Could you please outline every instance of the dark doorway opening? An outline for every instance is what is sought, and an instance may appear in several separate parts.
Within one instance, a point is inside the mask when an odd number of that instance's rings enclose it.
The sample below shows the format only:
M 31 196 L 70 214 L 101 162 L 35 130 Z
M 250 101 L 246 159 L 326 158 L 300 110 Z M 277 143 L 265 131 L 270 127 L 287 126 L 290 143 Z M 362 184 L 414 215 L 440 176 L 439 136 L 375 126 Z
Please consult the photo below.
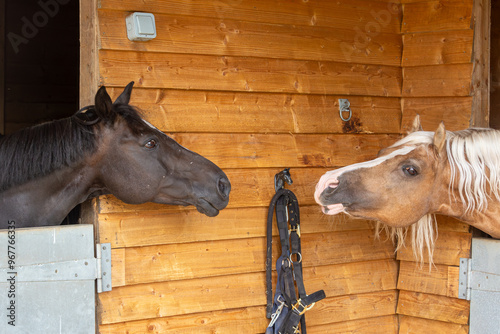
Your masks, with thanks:
M 79 56 L 80 52 L 79 31 L 79 0 L 0 0 L 0 72 L 0 134 L 9 134 L 26 127 L 70 116 L 79 109 Z M 74 223 L 78 221 L 80 208 L 78 205 L 70 214 L 64 223 Z
M 78 109 L 79 93 L 79 0 L 0 0 L 4 2 L 4 80 L 4 117 L 3 121 L 5 134 L 14 132 L 22 128 L 44 122 L 69 116 Z

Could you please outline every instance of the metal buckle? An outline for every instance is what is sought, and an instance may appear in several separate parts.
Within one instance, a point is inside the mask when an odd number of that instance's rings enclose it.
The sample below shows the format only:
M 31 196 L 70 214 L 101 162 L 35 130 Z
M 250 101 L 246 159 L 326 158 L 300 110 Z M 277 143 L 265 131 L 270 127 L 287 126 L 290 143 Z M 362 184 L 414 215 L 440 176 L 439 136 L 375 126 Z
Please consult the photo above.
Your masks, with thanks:
M 301 299 L 299 299 L 296 304 L 292 306 L 292 310 L 296 312 L 298 315 L 302 315 L 307 311 L 308 311 L 314 307 L 315 303 L 313 303 L 309 306 L 305 305 L 302 304 Z M 302 309 L 300 312 L 299 307 L 302 307 Z
M 296 232 L 299 238 L 301 237 L 301 234 L 300 225 L 296 225 L 296 226 L 291 228 L 290 230 L 289 228 L 289 234 L 291 234 L 291 232 Z
M 280 295 L 276 298 L 276 301 L 280 303 L 280 304 L 276 310 L 271 316 L 271 320 L 268 326 L 268 327 L 272 327 L 279 317 L 279 316 L 281 313 L 285 304 L 285 300 L 281 301 L 280 298 L 280 297 L 284 298 Z

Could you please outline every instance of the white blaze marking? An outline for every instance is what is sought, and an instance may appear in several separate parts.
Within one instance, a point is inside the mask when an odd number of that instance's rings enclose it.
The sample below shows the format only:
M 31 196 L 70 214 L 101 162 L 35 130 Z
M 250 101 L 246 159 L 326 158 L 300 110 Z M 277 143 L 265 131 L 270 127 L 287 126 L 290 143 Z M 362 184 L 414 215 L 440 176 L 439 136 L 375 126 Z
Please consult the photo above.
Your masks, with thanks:
M 338 184 L 338 177 L 345 172 L 354 170 L 362 168 L 370 168 L 378 165 L 396 156 L 403 155 L 407 154 L 416 148 L 416 146 L 406 146 L 402 148 L 397 150 L 396 150 L 385 156 L 379 157 L 375 159 L 369 161 L 358 163 L 334 170 L 326 172 L 320 179 L 316 186 L 314 197 L 316 201 L 319 205 L 323 206 L 319 198 L 321 194 L 328 186 Z M 333 204 L 326 207 L 328 209 L 327 213 L 324 208 L 323 211 L 324 212 L 331 215 L 339 213 L 343 211 L 343 206 L 341 210 L 338 204 Z

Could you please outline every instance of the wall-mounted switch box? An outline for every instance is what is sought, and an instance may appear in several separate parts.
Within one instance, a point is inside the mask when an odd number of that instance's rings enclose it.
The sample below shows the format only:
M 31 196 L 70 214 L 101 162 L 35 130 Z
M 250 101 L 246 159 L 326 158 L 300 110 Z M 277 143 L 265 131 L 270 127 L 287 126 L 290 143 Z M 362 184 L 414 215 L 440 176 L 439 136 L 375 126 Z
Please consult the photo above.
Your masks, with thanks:
M 126 17 L 127 35 L 129 40 L 134 41 L 147 41 L 156 38 L 156 32 L 155 19 L 153 14 L 149 13 L 135 12 Z

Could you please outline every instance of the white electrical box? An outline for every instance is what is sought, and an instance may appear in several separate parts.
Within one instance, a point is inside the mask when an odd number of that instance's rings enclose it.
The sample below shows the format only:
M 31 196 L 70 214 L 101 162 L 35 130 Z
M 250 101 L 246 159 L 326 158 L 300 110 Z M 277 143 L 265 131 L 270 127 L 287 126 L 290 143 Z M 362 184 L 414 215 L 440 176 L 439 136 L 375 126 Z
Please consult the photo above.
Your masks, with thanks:
M 135 12 L 126 17 L 127 35 L 129 40 L 134 41 L 147 41 L 156 38 L 156 32 L 155 19 L 153 14 L 149 13 Z

